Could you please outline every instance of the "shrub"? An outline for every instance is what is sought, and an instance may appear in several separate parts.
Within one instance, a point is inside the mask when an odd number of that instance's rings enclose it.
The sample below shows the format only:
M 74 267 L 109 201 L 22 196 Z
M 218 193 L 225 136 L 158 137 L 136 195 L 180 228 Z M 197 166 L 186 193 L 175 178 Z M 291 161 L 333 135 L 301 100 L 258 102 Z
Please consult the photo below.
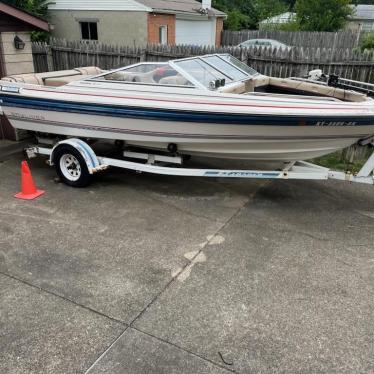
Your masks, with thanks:
M 366 50 L 370 50 L 374 49 L 374 33 L 369 33 L 371 34 L 367 34 L 363 39 L 360 44 L 360 48 L 362 52 Z

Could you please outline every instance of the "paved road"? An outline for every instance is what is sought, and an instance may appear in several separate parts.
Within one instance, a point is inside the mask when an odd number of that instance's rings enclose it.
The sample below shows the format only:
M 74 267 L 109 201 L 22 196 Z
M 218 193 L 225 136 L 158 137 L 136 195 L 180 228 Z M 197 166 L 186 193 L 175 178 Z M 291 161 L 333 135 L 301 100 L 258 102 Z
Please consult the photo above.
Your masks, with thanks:
M 32 171 L 39 186 L 47 191 L 46 195 L 32 203 L 13 199 L 19 184 L 19 157 L 0 163 L 0 373 L 176 373 L 181 374 L 218 373 L 374 373 L 374 189 L 369 186 L 349 185 L 337 182 L 303 182 L 223 181 L 151 176 L 113 170 L 103 175 L 88 189 L 76 190 L 54 182 L 55 173 L 40 159 L 31 161 Z

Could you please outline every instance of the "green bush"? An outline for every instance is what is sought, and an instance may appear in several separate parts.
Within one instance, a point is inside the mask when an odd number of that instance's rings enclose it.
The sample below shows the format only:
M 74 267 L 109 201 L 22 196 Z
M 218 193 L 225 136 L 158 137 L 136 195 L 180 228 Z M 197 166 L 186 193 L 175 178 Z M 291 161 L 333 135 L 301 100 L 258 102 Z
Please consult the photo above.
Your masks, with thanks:
M 296 21 L 298 20 L 290 20 L 289 22 L 282 24 L 280 24 L 278 30 L 281 31 L 290 31 L 295 32 L 300 31 L 300 24 Z
M 48 42 L 50 38 L 50 33 L 42 31 L 35 31 L 31 32 L 31 41 L 34 42 Z
M 351 5 L 351 0 L 297 0 L 295 6 L 295 10 L 297 14 L 297 20 L 300 25 L 301 31 L 321 31 L 334 32 L 343 29 L 347 21 L 348 17 L 354 13 L 354 10 Z
M 366 35 L 363 39 L 360 44 L 360 48 L 362 52 L 366 50 L 373 50 L 374 48 L 374 33 L 369 33 L 371 34 Z

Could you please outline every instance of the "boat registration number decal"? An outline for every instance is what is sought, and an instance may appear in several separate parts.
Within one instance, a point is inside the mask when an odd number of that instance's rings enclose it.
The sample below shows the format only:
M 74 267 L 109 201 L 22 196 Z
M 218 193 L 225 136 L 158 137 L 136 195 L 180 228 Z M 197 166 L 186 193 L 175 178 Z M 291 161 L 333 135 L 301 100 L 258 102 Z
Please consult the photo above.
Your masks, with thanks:
M 325 121 L 321 121 L 316 123 L 316 126 L 325 127 L 327 126 L 332 127 L 349 126 L 356 126 L 357 124 L 357 122 L 352 122 L 354 121 L 349 122 L 345 121 L 335 122 Z

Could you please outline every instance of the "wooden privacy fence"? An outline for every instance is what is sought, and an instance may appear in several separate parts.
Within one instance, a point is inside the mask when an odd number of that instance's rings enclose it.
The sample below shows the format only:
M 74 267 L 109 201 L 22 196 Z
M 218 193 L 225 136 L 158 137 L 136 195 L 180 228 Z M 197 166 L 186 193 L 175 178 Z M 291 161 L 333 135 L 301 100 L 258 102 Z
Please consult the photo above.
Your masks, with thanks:
M 358 46 L 361 37 L 361 33 L 347 32 L 294 32 L 270 30 L 252 30 L 232 31 L 224 30 L 222 36 L 222 45 L 227 46 L 235 46 L 249 39 L 273 39 L 284 43 L 290 46 L 303 47 L 312 47 L 317 48 L 323 46 L 327 48 L 348 48 L 352 49 Z
M 181 58 L 212 53 L 230 53 L 263 74 L 278 77 L 305 76 L 311 70 L 319 68 L 327 74 L 337 74 L 344 78 L 374 83 L 374 53 L 361 53 L 355 49 L 345 48 L 297 47 L 290 49 L 274 49 L 267 47 L 252 47 L 248 48 L 226 47 L 207 47 L 176 45 L 177 46 L 150 45 L 144 48 L 136 47 L 107 45 L 98 43 L 72 42 L 53 39 L 49 45 L 42 43 L 36 43 L 32 45 L 35 67 L 37 72 L 70 69 L 82 66 L 98 66 L 103 69 L 112 69 L 143 61 L 166 61 L 172 59 Z
M 252 67 L 261 73 L 266 75 L 278 77 L 286 77 L 295 76 L 300 77 L 308 75 L 309 71 L 316 69 L 320 69 L 326 74 L 336 74 L 343 78 L 362 81 L 370 83 L 374 83 L 374 52 L 362 53 L 356 50 L 348 49 L 316 48 L 304 48 L 304 47 L 281 50 L 275 50 L 270 48 L 254 47 L 245 51 L 245 61 Z

